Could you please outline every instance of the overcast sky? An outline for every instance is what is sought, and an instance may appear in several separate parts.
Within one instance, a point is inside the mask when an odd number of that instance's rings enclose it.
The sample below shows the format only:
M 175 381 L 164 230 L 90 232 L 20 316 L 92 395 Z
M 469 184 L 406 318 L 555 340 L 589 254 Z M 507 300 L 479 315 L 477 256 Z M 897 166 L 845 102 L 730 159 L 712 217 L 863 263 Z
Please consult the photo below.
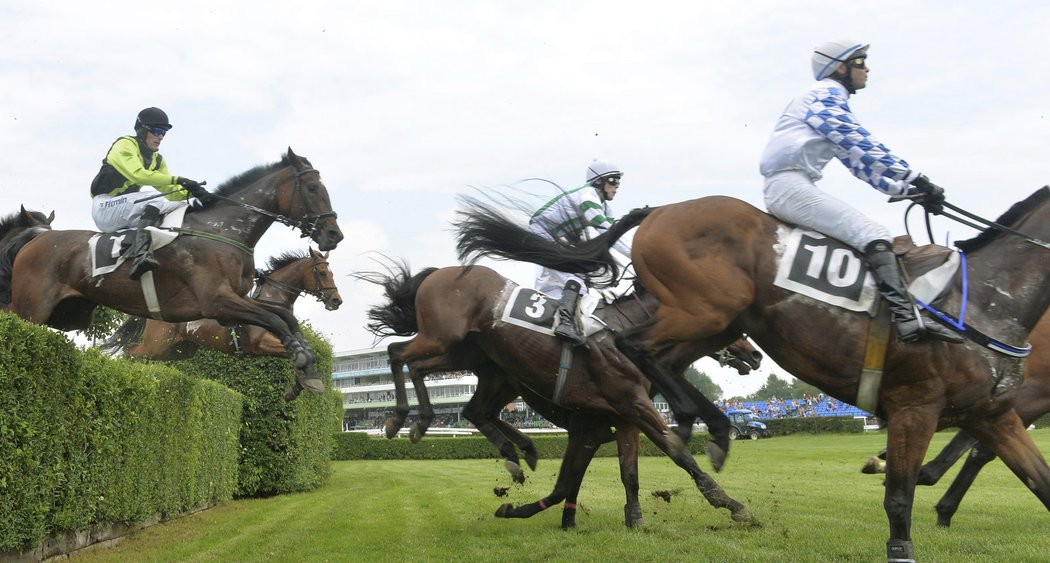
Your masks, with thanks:
M 875 2 L 772 1 L 594 2 L 532 1 L 360 2 L 186 1 L 162 3 L 0 1 L 0 215 L 26 208 L 56 212 L 56 229 L 91 229 L 89 185 L 112 141 L 130 132 L 137 111 L 151 105 L 166 110 L 174 126 L 160 148 L 174 173 L 216 185 L 248 168 L 276 161 L 289 146 L 320 169 L 347 238 L 330 255 L 345 304 L 331 313 L 308 297 L 299 300 L 295 312 L 331 339 L 337 351 L 371 347 L 374 339 L 363 329 L 365 308 L 380 301 L 378 289 L 346 275 L 375 268 L 374 252 L 408 261 L 414 269 L 456 264 L 452 228 L 457 195 L 537 177 L 575 188 L 591 158 L 611 159 L 627 173 L 614 206 L 618 216 L 637 206 L 665 204 L 715 194 L 732 195 L 762 207 L 758 158 L 780 110 L 812 82 L 809 58 L 815 44 L 840 37 L 871 43 L 869 85 L 850 102 L 861 123 L 900 156 L 945 188 L 949 201 L 992 218 L 1050 180 L 1049 63 L 1044 43 L 1050 4 L 1029 1 Z M 819 186 L 851 200 L 898 233 L 904 233 L 903 204 L 893 205 L 834 161 Z M 282 251 L 305 249 L 305 241 L 287 227 L 274 225 L 256 249 L 257 264 Z M 697 365 L 731 394 L 754 392 L 776 366 L 743 379 L 704 361 Z M 498 263 L 496 268 L 519 283 L 532 284 L 533 265 Z M 942 221 L 935 226 L 940 240 L 969 238 L 973 231 Z M 530 183 L 530 191 L 553 196 L 552 188 Z

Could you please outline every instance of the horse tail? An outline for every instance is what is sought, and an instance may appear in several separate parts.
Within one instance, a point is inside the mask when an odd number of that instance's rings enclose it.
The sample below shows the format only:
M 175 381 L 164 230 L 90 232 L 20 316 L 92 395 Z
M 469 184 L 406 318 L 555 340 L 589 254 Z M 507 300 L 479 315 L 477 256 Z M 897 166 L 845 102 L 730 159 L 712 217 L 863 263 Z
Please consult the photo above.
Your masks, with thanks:
M 50 226 L 34 226 L 13 236 L 10 240 L 4 242 L 0 249 L 0 305 L 6 306 L 10 305 L 12 299 L 11 292 L 14 261 L 19 251 L 29 242 L 40 234 L 50 230 Z
M 147 320 L 145 317 L 131 316 L 105 340 L 98 347 L 108 354 L 116 354 L 125 351 L 133 345 L 141 341 L 143 336 Z
M 438 270 L 438 268 L 427 268 L 413 275 L 406 263 L 400 263 L 395 265 L 388 274 L 378 273 L 366 273 L 354 274 L 357 278 L 382 286 L 388 302 L 371 308 L 366 312 L 370 322 L 365 325 L 369 331 L 381 338 L 389 336 L 411 336 L 418 332 L 415 303 L 416 295 L 420 286 L 429 275 Z
M 457 224 L 457 247 L 459 259 L 471 265 L 483 256 L 501 259 L 529 262 L 559 271 L 587 275 L 600 287 L 606 281 L 616 279 L 619 274 L 619 267 L 609 251 L 615 241 L 629 230 L 642 222 L 655 208 L 635 209 L 597 237 L 571 245 L 563 244 L 548 239 L 520 226 L 496 209 L 473 198 L 462 197 L 467 209 L 456 212 L 461 217 Z

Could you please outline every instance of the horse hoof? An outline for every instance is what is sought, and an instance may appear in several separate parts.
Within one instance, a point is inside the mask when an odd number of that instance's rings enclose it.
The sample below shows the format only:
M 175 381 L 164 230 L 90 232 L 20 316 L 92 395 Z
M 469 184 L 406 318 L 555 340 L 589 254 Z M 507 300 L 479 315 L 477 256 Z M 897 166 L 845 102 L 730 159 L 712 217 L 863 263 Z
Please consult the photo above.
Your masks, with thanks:
M 753 518 L 749 510 L 745 507 L 741 506 L 741 507 L 731 511 L 731 519 L 736 522 L 752 522 Z
M 528 466 L 531 470 L 535 471 L 537 466 L 538 460 L 538 454 L 534 447 L 531 449 L 526 449 L 524 453 L 525 455 L 525 460 Z
M 284 399 L 287 403 L 291 401 L 298 397 L 301 392 L 303 388 L 299 384 L 297 381 L 287 388 L 284 394 Z
M 387 439 L 392 439 L 397 436 L 400 429 L 400 425 L 395 423 L 394 418 L 388 418 L 385 423 L 385 435 Z
M 861 472 L 864 474 L 873 474 L 884 473 L 884 462 L 881 462 L 876 456 L 869 457 L 862 467 Z
M 425 433 L 425 430 L 422 430 L 418 423 L 413 424 L 410 430 L 409 436 L 411 443 L 415 444 L 419 442 L 423 437 Z
M 297 385 L 301 386 L 301 389 L 304 389 L 313 393 L 324 393 L 326 390 L 323 380 L 319 377 L 316 376 L 310 377 L 304 375 L 302 378 L 297 377 Z
M 640 504 L 638 503 L 625 504 L 624 510 L 625 514 L 625 524 L 627 528 L 635 528 L 641 526 L 643 522 L 643 516 Z
M 727 451 L 714 442 L 708 442 L 705 446 L 705 450 L 712 464 L 713 469 L 718 473 L 724 465 L 727 455 Z
M 512 477 L 513 482 L 517 484 L 523 484 L 526 479 L 525 475 L 521 469 L 519 464 L 508 460 L 505 463 L 505 467 Z
M 505 503 L 499 507 L 495 513 L 495 517 L 500 518 L 511 518 L 510 514 L 513 510 L 513 505 L 509 503 Z

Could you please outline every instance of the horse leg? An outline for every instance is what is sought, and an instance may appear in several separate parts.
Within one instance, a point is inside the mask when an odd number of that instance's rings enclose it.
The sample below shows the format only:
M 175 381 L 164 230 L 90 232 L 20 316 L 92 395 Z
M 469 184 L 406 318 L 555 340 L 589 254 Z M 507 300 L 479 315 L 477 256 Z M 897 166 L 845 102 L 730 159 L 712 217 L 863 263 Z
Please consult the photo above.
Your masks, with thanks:
M 422 439 L 434 418 L 434 412 L 424 380 L 426 374 L 419 370 L 410 368 L 411 380 L 416 393 L 419 411 L 419 418 L 411 427 L 409 436 L 411 443 L 417 443 Z
M 888 429 L 884 509 L 888 517 L 890 537 L 887 542 L 887 557 L 890 562 L 915 562 L 915 557 L 910 532 L 917 475 L 936 427 L 938 413 L 932 408 L 906 407 L 888 414 Z
M 568 444 L 554 489 L 548 496 L 532 503 L 516 507 L 508 503 L 500 506 L 495 515 L 500 518 L 528 518 L 544 510 L 565 500 L 565 504 L 563 508 L 562 529 L 575 528 L 576 501 L 584 475 L 598 447 L 603 443 L 612 439 L 608 426 L 581 423 L 573 425 L 569 432 Z
M 977 444 L 966 459 L 961 470 L 935 507 L 938 516 L 937 526 L 950 527 L 952 517 L 957 510 L 962 499 L 982 468 L 996 457 L 991 450 L 982 444 Z
M 531 469 L 536 470 L 536 452 L 531 440 L 512 426 L 499 419 L 499 412 L 507 403 L 514 400 L 518 392 L 504 381 L 490 377 L 481 370 L 477 370 L 478 385 L 474 394 L 463 409 L 463 416 L 478 429 L 500 453 L 505 460 L 505 466 L 515 483 L 524 483 L 525 475 L 521 468 L 516 446 L 525 450 L 522 443 L 532 450 L 525 455 Z
M 639 448 L 639 428 L 630 424 L 621 424 L 616 427 L 616 433 L 621 481 L 624 487 L 626 499 L 624 510 L 626 528 L 640 527 L 644 521 L 638 495 L 639 489 L 638 464 Z
M 388 353 L 392 378 L 394 383 L 396 404 L 394 414 L 385 421 L 385 434 L 388 439 L 394 438 L 402 427 L 409 413 L 409 408 L 404 380 L 404 350 L 411 345 L 412 340 L 401 342 L 396 342 L 388 345 Z
M 615 345 L 626 357 L 632 361 L 653 384 L 657 391 L 666 398 L 679 425 L 678 433 L 684 443 L 688 443 L 691 436 L 693 421 L 698 417 L 699 407 L 693 403 L 691 396 L 671 373 L 653 360 L 646 345 L 647 330 L 652 324 L 652 320 L 626 329 L 615 337 Z
M 1010 409 L 997 417 L 983 420 L 980 424 L 967 427 L 968 431 L 993 451 L 1034 494 L 1050 511 L 1050 467 L 1029 434 L 1015 410 Z
M 953 464 L 968 451 L 978 444 L 978 441 L 964 431 L 959 431 L 934 459 L 922 466 L 918 478 L 917 485 L 935 485 Z

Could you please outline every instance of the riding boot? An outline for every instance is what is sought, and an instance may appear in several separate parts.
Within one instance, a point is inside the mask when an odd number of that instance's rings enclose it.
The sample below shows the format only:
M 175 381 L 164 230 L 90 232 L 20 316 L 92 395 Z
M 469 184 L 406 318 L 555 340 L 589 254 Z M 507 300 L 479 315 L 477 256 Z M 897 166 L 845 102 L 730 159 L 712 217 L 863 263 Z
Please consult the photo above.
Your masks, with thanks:
M 146 227 L 158 225 L 160 217 L 160 210 L 153 206 L 146 206 L 136 225 L 136 231 L 131 246 L 131 253 L 134 257 L 132 266 L 129 276 L 131 280 L 138 280 L 147 272 L 156 269 L 159 265 L 150 250 L 151 240 L 151 235 Z
M 899 339 L 904 342 L 915 342 L 927 336 L 951 343 L 960 343 L 965 340 L 957 333 L 935 322 L 925 322 L 912 298 L 903 283 L 896 257 L 893 253 L 889 241 L 877 240 L 870 243 L 865 250 L 865 256 L 872 270 L 879 291 L 889 304 L 891 314 L 897 330 Z
M 585 342 L 584 338 L 579 333 L 576 326 L 575 317 L 577 305 L 580 295 L 581 285 L 575 280 L 570 280 L 566 285 L 559 303 L 558 311 L 559 317 L 559 323 L 554 332 L 558 336 L 569 341 L 575 345 L 579 345 Z

